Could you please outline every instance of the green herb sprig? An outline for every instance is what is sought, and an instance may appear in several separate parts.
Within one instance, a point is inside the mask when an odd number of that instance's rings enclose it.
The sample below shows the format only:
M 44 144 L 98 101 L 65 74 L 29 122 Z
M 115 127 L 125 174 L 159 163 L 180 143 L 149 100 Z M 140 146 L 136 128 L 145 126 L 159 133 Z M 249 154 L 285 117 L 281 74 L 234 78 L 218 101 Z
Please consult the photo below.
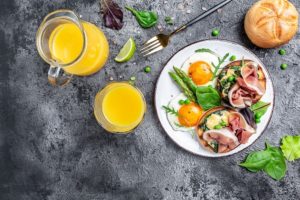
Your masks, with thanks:
M 265 150 L 251 152 L 247 157 L 245 161 L 239 164 L 240 166 L 248 169 L 249 171 L 254 172 L 263 171 L 276 180 L 281 180 L 285 175 L 287 167 L 285 160 L 292 161 L 300 158 L 300 134 L 295 136 L 284 136 L 281 141 L 281 147 L 274 147 L 267 143 Z
M 166 112 L 176 116 L 179 116 L 178 110 L 177 112 L 173 107 L 165 106 L 163 106 L 163 110 L 164 108 Z

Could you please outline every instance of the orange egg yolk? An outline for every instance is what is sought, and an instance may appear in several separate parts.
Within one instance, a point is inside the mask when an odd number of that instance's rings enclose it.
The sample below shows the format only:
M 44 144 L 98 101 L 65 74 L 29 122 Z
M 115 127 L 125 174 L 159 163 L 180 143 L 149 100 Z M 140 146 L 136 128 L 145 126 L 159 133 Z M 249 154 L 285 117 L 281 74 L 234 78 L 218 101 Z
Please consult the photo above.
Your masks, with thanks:
M 188 70 L 189 75 L 192 79 L 196 85 L 202 85 L 208 83 L 211 79 L 213 75 L 211 68 L 211 67 L 207 62 L 201 61 L 197 61 L 199 62 L 192 63 L 189 68 L 189 72 Z
M 198 122 L 203 112 L 203 111 L 200 106 L 194 103 L 191 103 L 187 105 L 183 105 L 180 109 L 179 108 L 178 115 L 179 113 L 178 118 L 180 125 L 187 127 L 191 127 L 197 125 Z

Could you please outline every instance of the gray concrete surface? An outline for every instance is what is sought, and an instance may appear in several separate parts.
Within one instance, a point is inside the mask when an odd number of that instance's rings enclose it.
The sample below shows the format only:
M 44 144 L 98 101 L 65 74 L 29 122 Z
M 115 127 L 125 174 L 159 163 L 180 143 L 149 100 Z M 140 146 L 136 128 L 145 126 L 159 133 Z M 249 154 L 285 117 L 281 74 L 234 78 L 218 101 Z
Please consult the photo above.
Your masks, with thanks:
M 228 6 L 174 38 L 172 45 L 162 52 L 146 59 L 137 56 L 128 63 L 118 64 L 112 60 L 131 35 L 138 44 L 157 33 L 157 28 L 144 30 L 139 27 L 131 14 L 124 10 L 125 24 L 122 30 L 114 31 L 103 27 L 102 19 L 99 15 L 99 0 L 0 0 L 0 7 L 0 89 L 0 200 L 36 200 L 131 199 L 290 199 L 300 199 L 300 162 L 288 163 L 288 170 L 284 180 L 276 182 L 263 173 L 250 173 L 237 165 L 252 150 L 262 149 L 266 140 L 276 146 L 284 134 L 299 134 L 300 86 L 300 37 L 300 33 L 285 47 L 288 54 L 283 57 L 279 56 L 276 49 L 265 50 L 257 48 L 250 43 L 243 30 L 243 19 L 247 9 L 256 1 L 252 0 L 236 0 Z M 153 98 L 155 84 L 160 71 L 170 56 L 183 46 L 198 40 L 210 38 L 211 30 L 216 27 L 222 29 L 219 38 L 235 41 L 250 48 L 266 65 L 272 76 L 276 91 L 276 104 L 271 122 L 261 138 L 244 151 L 229 157 L 217 159 L 209 159 L 193 155 L 177 147 L 164 132 L 155 114 Z M 95 23 L 102 28 L 109 39 L 111 56 L 105 68 L 91 77 L 76 78 L 66 88 L 53 88 L 47 82 L 46 75 L 48 67 L 38 55 L 35 45 L 35 33 L 43 17 L 48 13 L 59 8 L 69 8 L 81 14 L 84 19 Z M 125 136 L 108 134 L 94 121 L 92 105 L 94 97 L 98 90 L 108 83 L 111 76 L 116 80 L 126 80 L 133 75 L 137 77 L 137 85 L 145 95 L 149 107 L 144 123 L 132 134 Z M 159 24 L 166 30 L 171 30 L 175 26 L 165 26 L 164 16 L 173 16 L 177 26 L 200 13 L 203 7 L 208 8 L 220 0 L 215 0 L 117 1 L 121 6 L 128 5 L 157 11 L 160 17 Z M 153 66 L 151 74 L 145 74 L 142 68 L 147 65 Z M 289 64 L 287 71 L 281 71 L 279 65 L 284 62 Z M 299 0 L 291 0 L 300 10 Z M 183 3 L 184 10 L 178 9 L 178 3 Z

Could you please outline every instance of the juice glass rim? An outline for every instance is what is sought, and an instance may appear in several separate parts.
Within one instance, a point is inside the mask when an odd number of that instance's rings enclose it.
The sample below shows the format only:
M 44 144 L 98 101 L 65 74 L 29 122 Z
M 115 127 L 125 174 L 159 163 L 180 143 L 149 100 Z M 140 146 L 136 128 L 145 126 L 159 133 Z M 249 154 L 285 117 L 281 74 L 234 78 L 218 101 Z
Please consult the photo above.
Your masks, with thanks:
M 98 91 L 94 99 L 93 110 L 94 108 L 94 115 L 96 119 L 98 125 L 100 126 L 110 133 L 117 134 L 127 134 L 132 132 L 133 131 L 142 124 L 143 120 L 144 121 L 147 110 L 147 106 L 145 98 L 143 94 L 139 88 L 134 85 L 131 84 L 126 81 L 112 81 L 106 85 L 101 89 Z M 102 124 L 98 118 L 95 112 L 96 100 L 97 96 L 107 88 L 107 87 L 112 85 L 113 84 L 123 84 L 128 85 L 132 87 L 139 93 L 142 98 L 144 109 L 142 117 L 140 121 L 136 126 L 131 129 L 127 131 L 115 131 L 107 130 Z M 103 113 L 103 115 L 104 117 L 107 122 L 108 123 L 113 126 L 116 126 L 109 122 L 109 121 Z M 132 126 L 122 126 L 122 128 L 130 127 Z M 104 98 L 105 97 L 103 97 L 102 102 Z M 100 106 L 102 107 L 102 105 Z M 102 108 L 100 109 L 102 110 Z
M 51 65 L 56 66 L 63 68 L 69 66 L 70 66 L 76 63 L 82 58 L 85 53 L 87 49 L 87 37 L 84 29 L 82 24 L 82 20 L 80 19 L 76 13 L 71 10 L 65 9 L 60 9 L 49 13 L 45 16 L 37 31 L 36 36 L 36 44 L 38 51 L 39 55 L 44 59 L 44 61 Z M 83 41 L 83 47 L 79 55 L 72 61 L 68 63 L 59 63 L 56 61 L 49 58 L 45 55 L 44 54 L 40 43 L 43 33 L 45 29 L 53 20 L 54 19 L 59 19 L 59 18 L 68 20 L 75 24 L 79 29 L 82 35 Z M 54 14 L 65 13 L 63 12 L 72 14 L 75 18 L 72 18 L 68 16 L 58 16 L 51 19 L 51 16 L 56 15 Z

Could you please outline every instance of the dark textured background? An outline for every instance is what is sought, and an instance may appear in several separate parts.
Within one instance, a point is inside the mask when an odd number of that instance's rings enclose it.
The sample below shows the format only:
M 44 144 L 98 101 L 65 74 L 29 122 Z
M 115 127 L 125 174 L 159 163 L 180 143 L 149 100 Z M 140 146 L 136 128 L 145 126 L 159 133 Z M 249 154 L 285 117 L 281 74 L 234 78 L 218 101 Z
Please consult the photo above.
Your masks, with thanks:
M 247 38 L 242 27 L 245 13 L 255 0 L 236 0 L 230 5 L 175 37 L 170 46 L 161 53 L 145 59 L 137 55 L 129 63 L 117 64 L 113 60 L 120 48 L 131 35 L 138 44 L 158 32 L 157 28 L 142 30 L 130 14 L 125 11 L 125 25 L 121 31 L 115 31 L 103 28 L 102 20 L 99 16 L 99 0 L 0 0 L 0 7 L 0 101 L 0 199 L 28 200 L 109 199 L 276 199 L 300 199 L 300 162 L 288 163 L 288 170 L 284 179 L 276 182 L 263 173 L 252 174 L 237 165 L 252 150 L 262 149 L 266 140 L 276 146 L 283 135 L 299 133 L 300 87 L 300 37 L 299 33 L 286 47 L 288 54 L 283 57 L 279 56 L 276 49 L 265 50 L 254 47 Z M 193 155 L 177 147 L 167 136 L 159 124 L 153 108 L 153 96 L 155 83 L 160 71 L 170 56 L 183 46 L 201 39 L 211 38 L 210 33 L 216 27 L 221 29 L 220 38 L 238 42 L 250 48 L 267 66 L 273 78 L 276 92 L 276 104 L 271 122 L 261 138 L 246 150 L 229 157 L 217 159 L 209 159 Z M 81 14 L 83 19 L 93 22 L 103 29 L 109 39 L 111 54 L 109 61 L 104 69 L 91 77 L 77 78 L 65 88 L 53 88 L 47 82 L 46 74 L 48 67 L 38 55 L 35 45 L 35 33 L 44 16 L 48 13 L 59 8 L 69 8 Z M 132 134 L 125 136 L 108 134 L 97 124 L 93 116 L 92 106 L 94 97 L 98 90 L 108 83 L 111 77 L 115 80 L 126 80 L 133 75 L 137 76 L 137 86 L 144 92 L 148 106 L 148 110 L 144 123 Z M 208 8 L 221 0 L 160 0 L 128 1 L 115 0 L 122 5 L 134 5 L 138 8 L 152 9 L 158 12 L 160 17 L 159 24 L 166 30 L 170 30 L 201 12 L 203 7 Z M 176 26 L 165 26 L 164 16 L 175 16 Z M 142 68 L 147 65 L 153 66 L 151 74 L 145 74 Z M 281 71 L 279 65 L 284 62 L 289 64 L 287 71 Z M 300 10 L 299 0 L 291 0 Z

